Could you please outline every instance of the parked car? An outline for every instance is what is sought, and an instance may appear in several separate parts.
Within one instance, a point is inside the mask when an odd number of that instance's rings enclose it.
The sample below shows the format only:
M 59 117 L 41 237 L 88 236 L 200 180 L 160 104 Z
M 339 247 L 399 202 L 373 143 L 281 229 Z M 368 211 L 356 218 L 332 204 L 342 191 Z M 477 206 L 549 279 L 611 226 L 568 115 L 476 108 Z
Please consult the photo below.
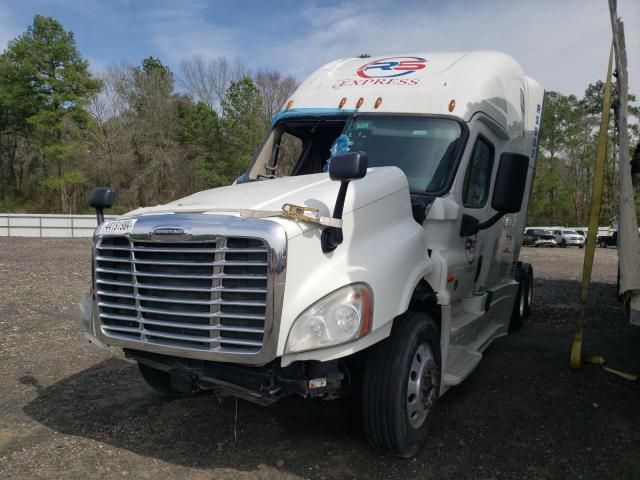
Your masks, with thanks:
M 598 235 L 597 240 L 598 245 L 602 248 L 606 248 L 612 246 L 617 247 L 618 231 L 614 231 L 609 234 L 602 235 Z
M 556 242 L 552 232 L 546 229 L 538 228 L 527 228 L 525 232 L 523 239 L 523 245 L 528 246 L 532 246 L 536 247 L 545 246 L 553 247 L 557 246 L 557 242 Z
M 577 246 L 580 248 L 584 248 L 585 237 L 574 230 L 566 229 L 554 229 L 552 233 L 554 235 L 556 243 L 561 247 L 573 246 Z
M 536 239 L 533 244 L 534 247 L 556 247 L 557 243 L 554 236 L 552 235 L 542 235 L 537 238 Z

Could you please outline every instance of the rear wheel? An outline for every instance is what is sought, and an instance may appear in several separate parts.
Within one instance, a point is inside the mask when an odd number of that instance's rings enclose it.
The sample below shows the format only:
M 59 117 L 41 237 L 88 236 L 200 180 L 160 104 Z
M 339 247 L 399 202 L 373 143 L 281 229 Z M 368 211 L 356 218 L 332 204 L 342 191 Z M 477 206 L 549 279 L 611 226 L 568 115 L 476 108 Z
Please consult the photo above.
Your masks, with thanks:
M 601 240 L 600 245 L 601 248 L 607 248 L 607 242 L 605 240 Z
M 519 283 L 516 299 L 513 309 L 509 325 L 509 331 L 512 332 L 519 330 L 522 326 L 525 318 L 526 294 L 526 285 L 523 283 Z
M 171 384 L 171 375 L 167 372 L 153 368 L 145 364 L 138 362 L 138 366 L 141 374 L 146 383 L 155 391 L 165 396 L 178 397 L 188 396 L 188 393 L 173 388 Z
M 438 328 L 432 318 L 422 312 L 408 312 L 395 319 L 391 336 L 373 348 L 369 353 L 364 372 L 362 397 L 363 405 L 363 426 L 368 442 L 374 447 L 401 457 L 411 457 L 426 442 L 431 416 L 439 395 L 441 370 L 440 358 L 440 337 Z
M 565 248 L 567 245 L 567 243 L 565 239 L 562 239 L 561 242 L 560 246 L 563 248 Z
M 525 270 L 526 293 L 525 298 L 524 319 L 528 318 L 531 312 L 533 300 L 534 288 L 534 278 L 533 269 L 530 264 L 524 264 Z
M 524 263 L 518 262 L 516 268 L 514 278 L 518 283 L 517 291 L 508 330 L 511 332 L 519 330 L 522 326 L 527 314 L 527 302 L 528 294 L 527 290 L 528 274 L 529 265 Z M 531 292 L 533 295 L 533 290 Z

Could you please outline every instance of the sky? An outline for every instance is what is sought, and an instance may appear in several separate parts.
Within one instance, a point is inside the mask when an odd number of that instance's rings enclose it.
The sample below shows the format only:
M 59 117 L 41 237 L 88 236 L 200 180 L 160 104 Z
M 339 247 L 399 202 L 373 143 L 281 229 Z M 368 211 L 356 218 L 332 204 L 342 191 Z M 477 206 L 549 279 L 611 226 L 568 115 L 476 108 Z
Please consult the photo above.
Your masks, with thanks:
M 98 72 L 116 63 L 138 64 L 147 56 L 155 56 L 179 74 L 179 61 L 196 56 L 242 58 L 250 67 L 275 69 L 301 80 L 319 66 L 333 59 L 367 53 L 371 55 L 390 55 L 408 52 L 499 50 L 511 54 L 522 66 L 526 74 L 539 81 L 546 89 L 581 96 L 588 84 L 605 77 L 611 33 L 607 0 L 374 0 L 283 0 L 279 1 L 255 0 L 3 0 L 0 4 L 0 50 L 4 50 L 10 40 L 24 32 L 36 14 L 54 17 L 75 34 L 77 46 L 83 56 L 89 60 L 92 71 Z M 630 90 L 640 94 L 640 0 L 618 0 L 618 12 L 625 22 Z

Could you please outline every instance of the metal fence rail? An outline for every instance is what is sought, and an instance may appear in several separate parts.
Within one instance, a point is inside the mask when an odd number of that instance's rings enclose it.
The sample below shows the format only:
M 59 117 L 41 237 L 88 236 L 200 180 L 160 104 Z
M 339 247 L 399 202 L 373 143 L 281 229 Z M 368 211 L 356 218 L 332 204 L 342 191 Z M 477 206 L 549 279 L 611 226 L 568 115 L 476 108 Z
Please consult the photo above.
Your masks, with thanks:
M 96 219 L 95 215 L 67 215 L 45 214 L 14 214 L 0 213 L 0 236 L 19 237 L 91 237 L 96 226 Z M 105 216 L 105 219 L 116 218 L 113 216 Z

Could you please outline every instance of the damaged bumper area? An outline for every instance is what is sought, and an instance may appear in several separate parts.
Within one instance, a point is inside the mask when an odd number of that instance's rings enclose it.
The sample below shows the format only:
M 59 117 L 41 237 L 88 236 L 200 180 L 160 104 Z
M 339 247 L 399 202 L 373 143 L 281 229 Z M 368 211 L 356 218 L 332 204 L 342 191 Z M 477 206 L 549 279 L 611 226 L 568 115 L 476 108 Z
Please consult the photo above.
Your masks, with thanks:
M 176 357 L 128 349 L 124 349 L 125 356 L 147 366 L 170 374 L 172 389 L 187 394 L 205 390 L 214 390 L 241 398 L 260 405 L 268 405 L 287 395 L 295 394 L 304 397 L 330 399 L 337 398 L 347 386 L 344 381 L 345 375 L 340 371 L 338 361 L 322 362 L 315 361 L 297 362 L 286 367 L 280 367 L 277 360 L 266 365 L 257 367 Z
M 93 326 L 93 301 L 91 293 L 87 293 L 83 297 L 79 304 L 78 322 L 86 339 L 98 347 L 104 349 L 108 347 L 95 336 Z

